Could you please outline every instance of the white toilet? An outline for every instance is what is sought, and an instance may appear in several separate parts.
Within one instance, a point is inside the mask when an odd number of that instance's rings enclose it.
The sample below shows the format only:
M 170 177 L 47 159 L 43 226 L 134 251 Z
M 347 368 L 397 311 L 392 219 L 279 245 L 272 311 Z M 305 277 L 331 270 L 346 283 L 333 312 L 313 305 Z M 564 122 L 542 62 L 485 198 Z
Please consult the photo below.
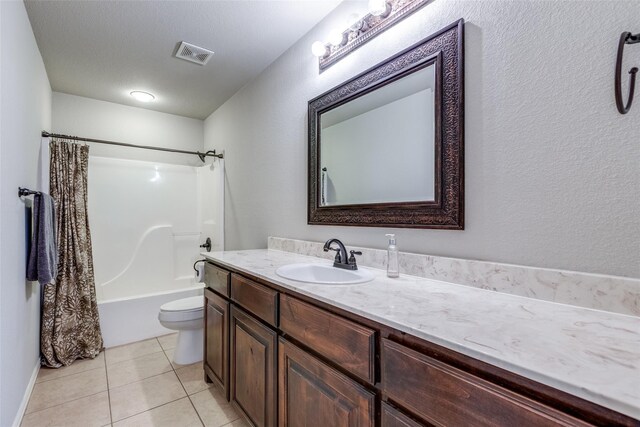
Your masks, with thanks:
M 204 296 L 195 296 L 169 302 L 161 306 L 158 318 L 161 324 L 165 327 L 169 329 L 178 331 L 177 343 L 174 353 L 173 361 L 177 364 L 184 365 L 190 364 L 202 361 L 203 357 L 204 311 Z

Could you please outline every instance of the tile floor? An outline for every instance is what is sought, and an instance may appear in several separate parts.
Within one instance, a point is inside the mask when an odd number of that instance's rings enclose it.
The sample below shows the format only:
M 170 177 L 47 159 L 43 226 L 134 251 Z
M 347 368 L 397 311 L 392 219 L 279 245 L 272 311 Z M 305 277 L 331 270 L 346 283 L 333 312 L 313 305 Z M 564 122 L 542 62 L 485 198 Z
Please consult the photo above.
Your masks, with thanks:
M 172 334 L 108 349 L 92 360 L 78 360 L 68 367 L 57 369 L 41 368 L 21 425 L 25 427 L 62 426 L 95 427 L 110 426 L 116 427 L 133 426 L 139 427 L 150 426 L 185 427 L 195 426 L 216 427 L 246 427 L 246 423 L 241 419 L 218 390 L 205 382 L 201 363 L 190 365 L 176 365 L 172 361 L 176 335 Z

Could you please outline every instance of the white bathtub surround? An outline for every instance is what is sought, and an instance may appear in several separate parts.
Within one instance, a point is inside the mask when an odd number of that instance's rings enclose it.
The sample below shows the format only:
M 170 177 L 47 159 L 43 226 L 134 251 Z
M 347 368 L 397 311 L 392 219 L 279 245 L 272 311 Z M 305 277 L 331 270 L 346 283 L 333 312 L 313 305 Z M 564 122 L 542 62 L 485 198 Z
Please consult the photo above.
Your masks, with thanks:
M 208 237 L 212 238 L 215 248 L 222 248 L 222 195 L 220 191 L 213 191 L 209 195 L 205 189 L 208 185 L 218 190 L 222 181 L 221 165 L 196 167 L 130 160 L 96 157 L 91 157 L 89 169 L 89 215 L 93 237 L 93 246 L 98 302 L 188 288 L 192 286 L 194 276 L 193 263 L 199 258 L 200 244 Z
M 371 270 L 376 276 L 372 282 L 355 285 L 321 285 L 291 281 L 278 276 L 275 269 L 293 263 L 327 263 L 327 260 L 276 250 L 247 250 L 208 253 L 203 255 L 222 264 L 364 317 L 408 333 L 628 415 L 640 419 L 640 389 L 637 385 L 640 374 L 640 318 L 490 291 L 407 275 L 394 279 L 387 278 L 384 270 Z
M 469 260 L 399 252 L 400 273 L 489 290 L 548 301 L 636 316 L 640 316 L 640 279 L 549 269 L 473 260 Z M 335 254 L 323 252 L 323 243 L 273 237 L 269 237 L 267 248 L 311 256 L 332 259 Z M 350 246 L 347 248 L 364 252 L 358 259 L 358 264 L 380 269 L 386 269 L 386 250 Z
M 214 159 L 208 158 L 206 165 L 196 168 L 197 178 L 197 221 L 203 241 L 209 236 L 212 241 L 212 250 L 224 250 L 224 191 L 225 163 L 224 159 Z

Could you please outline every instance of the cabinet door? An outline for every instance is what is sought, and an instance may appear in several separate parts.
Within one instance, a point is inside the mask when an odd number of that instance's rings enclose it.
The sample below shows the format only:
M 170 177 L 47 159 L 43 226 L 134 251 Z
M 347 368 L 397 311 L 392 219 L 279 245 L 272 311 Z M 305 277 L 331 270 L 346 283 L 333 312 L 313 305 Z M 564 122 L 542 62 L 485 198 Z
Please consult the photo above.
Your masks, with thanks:
M 224 394 L 227 399 L 229 398 L 229 361 L 228 357 L 229 351 L 229 303 L 225 300 L 207 289 L 205 293 L 206 306 L 205 315 L 204 367 L 206 379 L 212 381 L 222 388 Z
M 326 427 L 374 427 L 375 396 L 359 384 L 287 341 L 281 338 L 279 344 L 279 426 L 286 427 L 321 426 Z
M 277 336 L 275 332 L 233 304 L 231 310 L 231 365 L 230 396 L 233 406 L 238 410 L 256 427 L 274 427 L 276 423 L 276 356 Z

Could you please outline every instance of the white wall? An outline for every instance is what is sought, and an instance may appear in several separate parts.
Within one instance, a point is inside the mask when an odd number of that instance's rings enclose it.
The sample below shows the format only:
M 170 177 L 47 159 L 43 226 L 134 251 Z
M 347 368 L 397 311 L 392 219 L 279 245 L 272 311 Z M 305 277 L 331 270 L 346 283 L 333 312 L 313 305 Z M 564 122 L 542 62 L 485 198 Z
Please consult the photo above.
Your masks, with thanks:
M 1 1 L 0 6 L 0 205 L 0 384 L 0 426 L 11 426 L 19 415 L 23 398 L 35 369 L 39 364 L 40 285 L 25 281 L 26 251 L 25 218 L 25 202 L 16 197 L 18 185 L 37 189 L 39 181 L 40 131 L 51 126 L 51 89 L 42 60 L 22 1 Z
M 54 92 L 52 104 L 52 132 L 56 133 L 142 145 L 147 145 L 193 151 L 203 151 L 203 121 L 201 120 L 164 113 L 62 93 Z M 96 144 L 90 144 L 90 155 L 199 166 L 203 165 L 198 156 Z
M 465 121 L 466 227 L 465 231 L 396 230 L 400 250 L 635 277 L 640 277 L 639 249 L 640 233 L 640 106 L 636 105 L 626 117 L 619 114 L 614 106 L 613 81 L 617 41 L 622 31 L 634 31 L 640 11 L 639 1 L 485 1 L 437 0 L 357 50 L 320 75 L 309 47 L 314 40 L 324 38 L 333 26 L 342 27 L 352 5 L 344 3 L 205 121 L 205 146 L 226 150 L 226 249 L 266 247 L 267 235 L 316 240 L 338 237 L 348 244 L 384 248 L 387 229 L 314 226 L 306 225 L 307 167 L 307 101 L 458 19 L 465 18 Z M 625 70 L 640 63 L 640 50 L 630 47 L 626 51 Z

